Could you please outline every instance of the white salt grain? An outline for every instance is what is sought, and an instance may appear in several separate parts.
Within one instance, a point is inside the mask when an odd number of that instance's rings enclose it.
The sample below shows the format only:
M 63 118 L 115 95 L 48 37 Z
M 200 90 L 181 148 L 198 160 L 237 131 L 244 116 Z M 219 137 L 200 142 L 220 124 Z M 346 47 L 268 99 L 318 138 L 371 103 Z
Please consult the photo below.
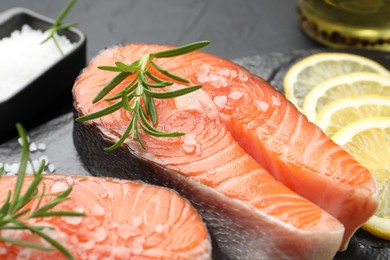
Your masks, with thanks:
M 19 164 L 17 163 L 13 163 L 9 172 L 11 173 L 9 174 L 16 174 L 17 173 L 19 168 Z
M 53 173 L 56 169 L 55 165 L 51 164 L 50 163 L 47 167 L 50 173 Z
M 80 245 L 83 249 L 88 250 L 93 249 L 95 247 L 96 243 L 94 240 L 90 240 L 84 243 L 80 243 Z
M 47 37 L 47 32 L 44 33 L 40 30 L 35 30 L 27 25 L 23 25 L 21 30 L 17 30 L 11 33 L 10 37 L 6 37 L 0 40 L 0 97 L 0 102 L 6 100 L 17 92 L 28 82 L 32 80 L 45 70 L 48 67 L 60 59 L 62 55 L 51 40 L 43 44 L 40 43 Z M 71 50 L 74 46 L 65 36 L 58 36 L 57 34 L 56 38 L 61 49 L 65 54 Z
M 67 183 L 59 181 L 56 181 L 51 188 L 51 192 L 54 193 L 59 193 L 64 191 L 69 187 Z
M 48 170 L 52 174 L 56 169 L 55 165 L 50 163 L 49 162 L 49 158 L 45 155 L 41 155 L 38 160 L 32 160 L 32 165 L 30 160 L 27 164 L 26 173 L 27 174 L 31 174 L 37 170 L 44 159 L 45 163 L 45 167 L 44 170 L 47 170 L 42 173 L 47 173 Z M 0 168 L 4 166 L 4 174 L 10 176 L 15 175 L 17 174 L 19 169 L 20 163 L 15 163 L 11 164 L 7 163 L 0 163 Z M 30 138 L 28 137 L 27 137 L 28 142 L 30 151 L 33 152 L 40 150 L 42 151 L 46 149 L 46 144 L 42 143 L 37 144 L 33 142 L 30 142 Z M 21 146 L 22 144 L 22 139 L 18 137 L 18 142 Z
M 7 172 L 11 171 L 12 167 L 12 165 L 7 163 L 4 165 L 4 170 Z
M 38 150 L 42 151 L 46 150 L 46 146 L 47 147 L 45 143 L 39 143 L 37 147 L 38 149 Z
M 221 109 L 225 108 L 227 101 L 227 97 L 225 96 L 215 96 L 213 100 L 216 105 L 217 106 Z
M 276 97 L 274 96 L 272 96 L 272 102 L 274 106 L 280 106 L 281 104 L 280 100 Z
M 159 224 L 155 226 L 154 231 L 157 233 L 162 233 L 164 229 L 163 225 Z
M 138 227 L 137 227 L 130 225 L 126 224 L 122 224 L 118 226 L 117 230 L 119 231 L 118 233 L 119 237 L 126 240 L 130 237 L 132 236 L 136 236 L 140 234 L 141 233 L 141 229 Z
M 131 249 L 134 254 L 141 254 L 143 252 L 144 248 L 143 246 L 145 242 L 145 238 L 141 237 L 138 237 L 133 240 L 131 245 L 130 246 Z
M 29 162 L 28 162 L 26 170 L 26 173 L 29 174 L 33 173 L 34 169 L 33 170 L 33 165 Z
M 65 222 L 71 225 L 79 225 L 83 220 L 83 218 L 81 217 L 64 217 Z M 84 208 L 82 207 L 76 207 L 72 210 L 76 212 L 84 213 Z
M 258 108 L 263 112 L 267 112 L 269 107 L 269 104 L 267 102 L 263 101 L 258 101 L 257 104 Z
M 232 91 L 229 95 L 228 97 L 234 100 L 236 100 L 240 99 L 243 95 L 243 93 L 238 91 Z
M 32 162 L 34 170 L 39 168 L 40 164 L 40 161 L 36 160 L 33 160 Z
M 136 227 L 142 226 L 141 225 L 143 221 L 142 217 L 138 216 L 136 217 L 134 217 L 131 222 L 131 226 L 132 225 Z
M 37 151 L 37 146 L 35 142 L 32 142 L 29 147 L 30 151 L 30 152 L 34 152 Z
M 188 133 L 190 134 L 185 135 L 184 140 L 184 144 L 189 146 L 194 145 L 198 144 L 197 143 L 196 139 L 194 138 L 196 138 L 196 134 L 192 133 Z
M 130 249 L 124 246 L 117 246 L 113 248 L 112 251 L 113 254 L 120 259 L 129 259 L 132 253 Z
M 95 232 L 95 239 L 97 243 L 98 241 L 98 243 L 103 241 L 107 238 L 108 234 L 106 230 L 102 227 L 98 227 Z
M 105 212 L 105 209 L 101 206 L 96 204 L 96 206 L 95 204 L 92 210 L 92 214 L 96 216 L 104 216 Z
M 31 249 L 29 248 L 25 248 L 21 250 L 20 250 L 16 258 L 16 260 L 25 260 L 30 259 L 31 255 Z

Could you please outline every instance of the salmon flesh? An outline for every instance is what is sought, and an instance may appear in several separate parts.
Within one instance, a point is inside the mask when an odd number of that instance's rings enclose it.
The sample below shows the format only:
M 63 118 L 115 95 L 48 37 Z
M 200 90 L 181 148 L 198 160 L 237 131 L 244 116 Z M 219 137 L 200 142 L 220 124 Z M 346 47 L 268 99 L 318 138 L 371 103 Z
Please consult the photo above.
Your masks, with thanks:
M 318 127 L 311 123 L 280 93 L 262 79 L 233 62 L 203 52 L 196 52 L 168 59 L 157 59 L 155 63 L 171 72 L 189 80 L 191 84 L 203 84 L 201 89 L 185 96 L 166 100 L 156 100 L 156 109 L 159 116 L 158 130 L 186 132 L 185 136 L 165 138 L 154 137 L 140 131 L 147 150 L 142 149 L 136 140 L 128 140 L 117 150 L 110 152 L 102 150 L 118 140 L 132 117 L 123 109 L 103 117 L 74 125 L 74 143 L 82 161 L 91 174 L 141 180 L 174 189 L 191 201 L 205 220 L 223 255 L 229 259 L 331 259 L 337 251 L 345 249 L 351 236 L 375 211 L 377 204 L 375 198 L 376 184 L 371 174 L 339 146 L 332 142 Z M 116 60 L 129 64 L 147 54 L 171 48 L 167 46 L 140 44 L 130 44 L 125 46 L 116 46 L 102 51 L 81 74 L 76 81 L 73 89 L 75 117 L 83 116 L 101 109 L 115 102 L 103 100 L 93 104 L 92 100 L 102 88 L 116 75 L 112 72 L 98 70 L 98 66 L 113 66 Z M 116 88 L 112 96 L 123 88 L 133 79 L 129 77 Z M 172 90 L 184 87 L 175 83 L 167 89 Z M 164 75 L 151 71 L 164 80 Z

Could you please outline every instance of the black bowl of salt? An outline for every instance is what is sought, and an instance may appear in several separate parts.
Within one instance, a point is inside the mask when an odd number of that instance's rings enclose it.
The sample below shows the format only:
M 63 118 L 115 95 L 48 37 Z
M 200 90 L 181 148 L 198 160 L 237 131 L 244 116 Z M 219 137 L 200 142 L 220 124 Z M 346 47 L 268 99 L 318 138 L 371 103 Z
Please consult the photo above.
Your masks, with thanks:
M 75 28 L 71 28 L 60 31 L 56 38 L 59 47 L 51 40 L 41 44 L 47 37 L 47 31 L 55 21 L 26 8 L 12 8 L 0 14 L 0 144 L 18 135 L 14 124 L 19 122 L 29 129 L 70 111 L 72 107 L 72 99 L 71 90 L 77 76 L 86 65 L 86 38 L 82 31 Z

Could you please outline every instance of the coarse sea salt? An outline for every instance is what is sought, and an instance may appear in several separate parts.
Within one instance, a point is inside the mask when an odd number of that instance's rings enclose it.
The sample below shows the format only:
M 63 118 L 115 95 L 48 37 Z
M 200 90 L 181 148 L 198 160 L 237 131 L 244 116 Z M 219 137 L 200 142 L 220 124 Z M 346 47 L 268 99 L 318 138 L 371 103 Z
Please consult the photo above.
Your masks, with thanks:
M 51 163 L 49 163 L 49 159 L 47 155 L 43 155 L 38 158 L 33 160 L 30 157 L 31 161 L 29 161 L 27 165 L 26 174 L 31 174 L 36 170 L 38 169 L 42 161 L 45 161 L 45 165 L 43 173 L 47 173 L 47 171 L 51 173 L 54 173 L 56 169 L 55 165 Z M 19 169 L 20 162 L 19 164 L 19 162 L 10 164 L 11 163 L 4 163 L 0 162 L 0 169 L 3 168 L 4 172 L 3 174 L 6 175 L 10 176 L 12 175 L 16 175 Z M 29 143 L 29 149 L 31 153 L 37 153 L 39 151 L 44 151 L 46 148 L 46 144 L 40 142 L 37 146 L 35 142 L 30 142 L 30 139 L 27 135 L 27 139 Z M 21 138 L 18 138 L 18 142 L 20 146 L 22 146 L 22 142 Z
M 0 71 L 0 102 L 4 101 L 16 93 L 25 86 L 25 84 L 32 80 L 50 66 L 60 59 L 62 55 L 52 40 L 50 40 L 42 45 L 41 42 L 48 36 L 47 32 L 32 29 L 29 25 L 25 24 L 22 28 L 11 33 L 10 37 L 7 37 L 0 39 Z M 68 40 L 65 36 L 56 35 L 56 39 L 60 47 L 64 54 L 68 53 L 75 45 Z

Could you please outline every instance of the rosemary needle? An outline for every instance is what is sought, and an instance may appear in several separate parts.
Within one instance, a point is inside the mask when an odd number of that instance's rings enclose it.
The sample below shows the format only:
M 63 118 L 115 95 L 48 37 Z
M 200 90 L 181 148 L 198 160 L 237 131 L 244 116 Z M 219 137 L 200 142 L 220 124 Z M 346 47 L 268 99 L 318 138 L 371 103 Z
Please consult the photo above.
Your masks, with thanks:
M 100 66 L 99 69 L 118 73 L 107 85 L 106 84 L 96 96 L 93 101 L 93 104 L 101 100 L 116 87 L 129 76 L 134 75 L 134 79 L 123 89 L 117 94 L 104 100 L 108 101 L 119 100 L 113 104 L 96 112 L 76 118 L 76 122 L 82 122 L 98 118 L 112 113 L 122 108 L 129 112 L 131 119 L 123 134 L 117 142 L 104 150 L 111 151 L 118 148 L 129 136 L 131 140 L 136 138 L 143 149 L 146 149 L 139 133 L 139 128 L 152 136 L 161 137 L 174 137 L 183 135 L 186 133 L 178 132 L 163 132 L 156 129 L 158 121 L 158 116 L 155 104 L 154 99 L 168 99 L 177 97 L 188 94 L 201 88 L 201 85 L 195 85 L 172 91 L 162 92 L 158 92 L 151 90 L 154 88 L 162 88 L 174 84 L 174 82 L 163 80 L 152 74 L 150 68 L 152 67 L 168 78 L 186 85 L 189 81 L 177 75 L 171 73 L 158 65 L 154 61 L 155 58 L 168 58 L 183 55 L 200 49 L 208 45 L 210 41 L 200 41 L 175 48 L 159 52 L 149 54 L 145 54 L 142 58 L 129 65 L 119 62 L 115 62 L 115 66 Z
M 78 24 L 74 23 L 61 24 L 64 19 L 76 1 L 77 0 L 70 0 L 61 12 L 53 24 L 49 29 L 49 36 L 44 40 L 40 43 L 42 44 L 52 39 L 54 43 L 62 55 L 63 53 L 55 37 L 55 34 L 60 31 L 66 29 L 77 26 L 77 25 Z
M 43 246 L 33 243 L 0 236 L 0 240 L 17 245 L 47 251 L 59 250 L 67 259 L 74 259 L 73 255 L 62 245 L 43 231 L 45 229 L 54 229 L 49 226 L 41 226 L 29 225 L 26 220 L 41 217 L 54 217 L 69 216 L 80 217 L 85 215 L 83 213 L 68 211 L 52 211 L 53 208 L 62 202 L 69 199 L 69 195 L 72 190 L 72 186 L 58 194 L 45 194 L 44 189 L 44 182 L 42 192 L 38 195 L 38 187 L 41 183 L 43 178 L 42 173 L 46 162 L 42 161 L 36 172 L 33 168 L 34 174 L 32 180 L 24 193 L 22 193 L 22 189 L 25 179 L 27 165 L 30 160 L 29 153 L 29 146 L 25 130 L 21 124 L 17 124 L 16 127 L 19 135 L 22 141 L 22 149 L 16 183 L 13 193 L 10 189 L 6 198 L 0 208 L 0 230 L 27 230 L 39 236 L 51 245 L 52 247 Z M 35 199 L 39 199 L 38 205 L 32 209 L 28 207 L 29 203 Z M 43 197 L 48 196 L 55 197 L 44 204 L 42 202 Z M 2 166 L 0 169 L 0 179 L 4 169 Z

